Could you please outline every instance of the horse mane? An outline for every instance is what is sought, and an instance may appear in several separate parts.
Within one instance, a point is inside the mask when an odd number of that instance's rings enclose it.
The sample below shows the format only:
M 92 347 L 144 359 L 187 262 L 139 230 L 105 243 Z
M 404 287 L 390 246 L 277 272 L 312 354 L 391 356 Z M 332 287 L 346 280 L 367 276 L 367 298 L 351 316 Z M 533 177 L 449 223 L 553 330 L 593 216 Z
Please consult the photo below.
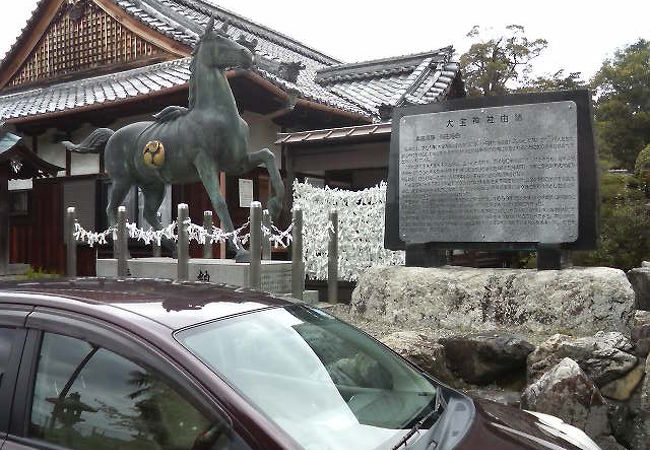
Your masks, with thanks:
M 197 65 L 196 56 L 202 43 L 202 39 L 201 38 L 192 51 L 191 55 L 192 59 L 190 65 L 189 95 L 188 104 L 188 108 L 190 112 L 194 108 L 196 101 L 196 89 L 197 87 L 195 78 L 196 74 L 196 69 Z

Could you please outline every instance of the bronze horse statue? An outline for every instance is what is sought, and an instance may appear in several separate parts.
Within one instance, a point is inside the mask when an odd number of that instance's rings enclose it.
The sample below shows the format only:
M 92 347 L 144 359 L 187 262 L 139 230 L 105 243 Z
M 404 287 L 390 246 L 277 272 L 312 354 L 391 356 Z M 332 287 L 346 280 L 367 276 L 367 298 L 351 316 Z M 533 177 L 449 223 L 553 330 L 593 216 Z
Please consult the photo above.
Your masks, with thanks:
M 234 227 L 220 188 L 219 171 L 235 175 L 247 172 L 261 165 L 265 166 L 269 174 L 274 195 L 269 199 L 267 207 L 272 217 L 277 218 L 282 207 L 284 187 L 273 153 L 267 148 L 252 152 L 248 151 L 249 127 L 239 114 L 235 99 L 225 74 L 226 69 L 235 67 L 250 68 L 253 63 L 253 55 L 250 50 L 229 38 L 225 33 L 225 28 L 214 30 L 214 18 L 211 18 L 193 52 L 189 85 L 189 108 L 170 106 L 153 116 L 155 120 L 130 124 L 116 131 L 106 128 L 97 129 L 78 145 L 65 140 L 62 144 L 69 150 L 82 153 L 98 153 L 104 150 L 105 168 L 112 181 L 112 190 L 107 211 L 109 226 L 116 223 L 117 209 L 133 185 L 138 186 L 144 195 L 144 216 L 154 229 L 162 229 L 156 214 L 163 200 L 166 184 L 188 183 L 201 180 L 225 231 L 233 231 Z M 246 261 L 248 255 L 236 238 L 227 243 L 236 253 L 236 261 Z

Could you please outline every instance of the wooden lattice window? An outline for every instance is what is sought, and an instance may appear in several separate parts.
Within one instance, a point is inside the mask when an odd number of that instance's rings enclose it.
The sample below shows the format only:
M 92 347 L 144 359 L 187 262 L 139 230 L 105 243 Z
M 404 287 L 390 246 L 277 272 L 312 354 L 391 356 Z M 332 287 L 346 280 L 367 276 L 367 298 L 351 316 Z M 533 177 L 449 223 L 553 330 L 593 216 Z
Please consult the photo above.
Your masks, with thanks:
M 32 53 L 10 81 L 8 86 L 16 86 L 43 80 L 101 66 L 129 62 L 139 59 L 163 56 L 165 51 L 139 37 L 111 17 L 91 1 L 81 0 L 74 5 L 64 2 L 45 34 Z

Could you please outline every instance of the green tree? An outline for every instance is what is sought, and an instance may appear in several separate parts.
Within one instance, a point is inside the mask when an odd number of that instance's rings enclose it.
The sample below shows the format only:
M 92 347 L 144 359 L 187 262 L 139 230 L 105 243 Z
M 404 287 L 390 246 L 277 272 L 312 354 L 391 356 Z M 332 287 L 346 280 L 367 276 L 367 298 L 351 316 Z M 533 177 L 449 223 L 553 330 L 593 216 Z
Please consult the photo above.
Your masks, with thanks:
M 508 25 L 501 36 L 487 39 L 483 37 L 479 26 L 474 26 L 467 36 L 477 40 L 466 53 L 461 56 L 460 62 L 469 96 L 485 96 L 502 95 L 508 93 L 513 84 L 525 82 L 532 69 L 531 61 L 539 56 L 548 44 L 546 40 L 540 38 L 531 40 L 526 37 L 524 27 L 519 25 Z
M 638 154 L 650 141 L 650 41 L 640 39 L 635 43 L 615 52 L 613 58 L 606 59 L 590 84 L 597 97 L 595 108 L 596 124 L 601 152 L 606 155 L 612 155 L 621 167 L 632 170 Z
M 525 83 L 515 92 L 522 93 L 530 93 L 569 90 L 584 89 L 586 86 L 586 82 L 581 79 L 581 72 L 572 72 L 565 76 L 564 70 L 561 69 L 549 76 L 539 76 L 535 78 L 526 80 Z
M 576 265 L 599 266 L 608 266 L 627 270 L 639 266 L 642 260 L 647 259 L 650 254 L 650 214 L 646 206 L 647 199 L 641 182 L 633 176 L 624 174 L 614 174 L 605 172 L 602 176 L 601 188 L 600 238 L 601 244 L 597 250 L 589 252 L 575 252 L 573 260 Z

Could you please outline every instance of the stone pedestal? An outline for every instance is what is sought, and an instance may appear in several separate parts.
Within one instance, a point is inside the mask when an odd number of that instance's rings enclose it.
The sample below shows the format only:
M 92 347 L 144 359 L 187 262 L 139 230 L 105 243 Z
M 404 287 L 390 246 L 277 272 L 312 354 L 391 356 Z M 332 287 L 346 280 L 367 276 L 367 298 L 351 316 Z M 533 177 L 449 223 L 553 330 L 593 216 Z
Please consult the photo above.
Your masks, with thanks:
M 8 264 L 4 269 L 0 269 L 0 279 L 7 277 L 14 277 L 23 275 L 28 272 L 30 267 L 29 264 Z
M 249 286 L 250 265 L 246 263 L 237 263 L 233 260 L 225 259 L 189 259 L 189 281 L 207 281 L 245 287 Z M 155 278 L 176 279 L 177 273 L 177 264 L 174 258 L 157 257 L 152 258 L 137 258 L 127 259 L 129 277 L 146 278 Z M 261 290 L 274 293 L 283 294 L 291 292 L 291 261 L 279 261 L 263 260 L 261 268 Z M 117 259 L 97 259 L 97 276 L 104 277 L 117 277 Z

